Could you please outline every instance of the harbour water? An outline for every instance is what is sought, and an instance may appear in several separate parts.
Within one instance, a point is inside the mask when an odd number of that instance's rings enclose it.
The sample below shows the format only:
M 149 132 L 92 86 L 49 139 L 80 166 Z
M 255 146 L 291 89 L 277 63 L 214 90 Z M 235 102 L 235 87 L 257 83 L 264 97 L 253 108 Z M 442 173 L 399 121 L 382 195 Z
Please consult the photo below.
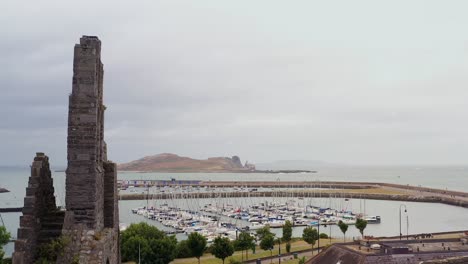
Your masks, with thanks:
M 462 191 L 468 191 L 468 167 L 325 167 L 316 169 L 318 173 L 280 174 L 204 173 L 152 173 L 120 172 L 117 177 L 122 180 L 169 180 L 173 178 L 180 180 L 198 180 L 273 181 L 362 181 L 395 183 Z M 408 209 L 409 233 L 425 233 L 458 230 L 468 230 L 468 209 L 439 204 L 404 202 Z M 367 200 L 365 208 L 368 215 L 380 215 L 382 219 L 382 224 L 368 225 L 365 234 L 377 236 L 395 236 L 399 234 L 399 209 L 402 202 Z M 0 207 L 18 207 L 22 206 L 29 173 L 29 168 L 0 168 L 0 186 L 11 191 L 0 195 Z M 159 223 L 131 213 L 132 208 L 146 205 L 147 201 L 119 201 L 120 222 L 128 224 L 136 222 L 145 221 L 164 229 Z M 65 201 L 65 172 L 53 172 L 54 183 L 57 203 L 62 206 Z M 20 213 L 1 214 L 4 223 L 8 230 L 16 237 Z M 341 232 L 333 225 L 330 229 L 320 231 L 326 233 L 331 232 L 332 236 L 342 237 Z M 354 199 L 350 201 L 354 210 L 362 210 L 362 201 Z M 351 238 L 359 235 L 357 229 L 350 227 L 346 237 Z M 294 231 L 293 236 L 301 236 L 302 228 L 297 227 Z M 197 202 L 201 205 L 212 202 L 211 200 L 201 199 Z M 404 214 L 402 222 L 403 230 L 406 234 L 406 219 Z M 11 254 L 13 248 L 11 244 L 6 247 L 7 255 Z M 262 200 L 270 198 L 259 198 L 246 202 L 264 202 Z M 319 204 L 325 201 L 313 198 L 310 202 Z M 178 239 L 184 239 L 183 235 L 179 234 Z M 181 202 L 173 199 L 173 203 L 177 204 Z M 150 201 L 155 205 L 160 201 Z

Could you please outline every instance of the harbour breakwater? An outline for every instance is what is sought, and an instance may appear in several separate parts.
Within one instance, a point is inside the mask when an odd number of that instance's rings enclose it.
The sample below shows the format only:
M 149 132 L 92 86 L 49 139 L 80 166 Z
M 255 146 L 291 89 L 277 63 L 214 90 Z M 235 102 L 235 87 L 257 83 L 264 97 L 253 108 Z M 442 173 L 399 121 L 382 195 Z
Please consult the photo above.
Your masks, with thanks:
M 118 195 L 120 200 L 174 199 L 194 199 L 213 198 L 236 197 L 307 197 L 322 198 L 327 197 L 338 198 L 361 199 L 383 200 L 416 202 L 439 203 L 468 208 L 468 193 L 462 192 L 406 185 L 383 183 L 361 182 L 281 182 L 277 181 L 273 182 L 233 181 L 199 181 L 196 185 L 184 184 L 180 186 L 185 186 L 215 188 L 234 188 L 238 187 L 251 188 L 288 188 L 285 190 L 251 190 L 246 192 L 214 190 L 210 192 L 168 193 L 155 193 L 155 194 L 144 192 L 140 193 L 122 194 Z M 146 184 L 140 185 L 136 184 L 135 187 L 150 187 L 163 186 L 160 181 L 146 181 Z
M 201 181 L 197 180 L 183 181 L 144 180 L 118 180 L 118 187 L 127 187 L 131 186 L 136 187 L 153 187 L 176 186 L 206 187 L 215 188 L 233 187 L 256 188 L 315 188 L 338 189 L 364 189 L 378 187 L 378 184 L 373 183 L 337 182 L 322 182 L 316 181 L 312 182 L 288 181 Z

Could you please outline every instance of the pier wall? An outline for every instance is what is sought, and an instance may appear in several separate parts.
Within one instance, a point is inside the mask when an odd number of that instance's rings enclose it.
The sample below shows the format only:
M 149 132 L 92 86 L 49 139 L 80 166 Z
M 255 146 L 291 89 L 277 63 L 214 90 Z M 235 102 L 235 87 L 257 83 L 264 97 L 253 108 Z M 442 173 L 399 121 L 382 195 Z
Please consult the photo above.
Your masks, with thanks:
M 170 193 L 148 194 L 144 193 L 138 194 L 119 194 L 119 200 L 144 200 L 179 199 L 196 199 L 219 198 L 266 197 L 305 197 L 318 198 L 329 197 L 357 199 L 384 200 L 397 201 L 419 202 L 432 203 L 439 203 L 467 208 L 468 208 L 468 201 L 454 198 L 450 198 L 435 196 L 428 196 L 398 195 L 367 193 L 332 192 L 327 191 L 323 192 L 314 192 L 270 191 L 259 191 L 255 192 L 205 192 L 183 193 Z
M 256 188 L 319 188 L 342 189 L 359 189 L 374 188 L 379 185 L 373 183 L 364 184 L 341 182 L 300 182 L 296 181 L 280 182 L 276 181 L 266 182 L 248 181 L 244 182 L 236 181 L 171 181 L 149 180 L 124 180 L 126 181 L 118 180 L 118 186 L 122 187 L 126 186 L 143 187 L 152 187 L 175 186 L 183 186 L 206 187 L 233 187 Z
M 187 186 L 210 187 L 234 187 L 257 188 L 317 188 L 340 189 L 357 189 L 380 188 L 384 187 L 423 192 L 427 192 L 435 194 L 449 195 L 468 198 L 468 193 L 464 192 L 448 190 L 417 186 L 388 183 L 368 182 L 348 182 L 326 181 L 198 181 L 194 180 L 188 181 L 172 181 L 150 180 L 118 180 L 118 187 L 127 186 L 131 185 L 137 187 Z

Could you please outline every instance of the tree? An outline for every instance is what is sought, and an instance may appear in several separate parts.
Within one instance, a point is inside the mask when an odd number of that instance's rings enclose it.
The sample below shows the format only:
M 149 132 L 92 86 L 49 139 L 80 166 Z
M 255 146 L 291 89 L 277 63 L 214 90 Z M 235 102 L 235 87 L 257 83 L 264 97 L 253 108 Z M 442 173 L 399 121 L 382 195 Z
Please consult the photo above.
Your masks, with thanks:
M 283 226 L 282 229 L 282 240 L 286 242 L 287 242 L 291 241 L 292 235 L 292 224 L 288 219 Z
M 259 228 L 256 232 L 257 236 L 259 240 L 262 240 L 265 236 L 270 235 L 274 236 L 274 234 L 270 231 L 270 227 L 268 226 L 264 226 L 266 227 Z
M 282 239 L 281 238 L 277 238 L 276 240 L 275 238 L 275 243 L 279 244 L 278 245 L 278 255 L 282 254 L 281 253 L 281 245 Z
M 363 219 L 359 218 L 358 218 L 355 225 L 356 227 L 360 232 L 362 236 L 362 239 L 364 239 L 364 231 L 367 226 L 367 221 Z
M 205 250 L 207 242 L 206 238 L 200 234 L 195 232 L 192 232 L 188 237 L 187 242 L 192 253 L 192 255 L 198 259 L 198 263 L 200 264 L 200 258 L 203 254 Z
M 218 237 L 214 239 L 214 241 L 212 249 L 212 254 L 217 258 L 222 259 L 223 263 L 224 264 L 225 259 L 230 256 L 234 254 L 234 248 L 232 244 L 229 240 L 228 238 L 226 238 Z
M 286 252 L 290 253 L 291 249 L 291 245 L 289 241 L 287 244 L 286 242 Z
M 264 250 L 269 250 L 272 257 L 272 251 L 274 247 L 275 240 L 273 235 L 272 234 L 268 234 L 264 236 L 263 237 L 260 243 L 260 248 Z M 271 260 L 272 262 L 272 259 Z
M 175 237 L 176 236 L 166 236 L 162 239 L 150 239 L 149 242 L 149 247 L 151 251 L 150 251 L 153 255 L 157 252 L 157 256 L 153 256 L 153 262 L 149 262 L 145 261 L 144 263 L 159 263 L 157 264 L 165 263 L 169 263 L 173 260 L 174 260 L 177 254 L 177 241 Z
M 189 258 L 193 257 L 191 250 L 187 242 L 187 240 L 181 240 L 177 245 L 177 258 Z
M 282 241 L 286 242 L 286 250 L 289 254 L 291 247 L 290 243 L 292 236 L 292 224 L 288 219 L 283 226 L 282 229 Z
M 243 255 L 244 249 L 246 252 L 246 259 L 248 259 L 248 250 L 255 246 L 254 239 L 249 233 L 245 232 L 241 232 L 238 237 L 238 238 L 235 243 L 236 249 L 242 251 L 242 262 L 243 260 Z
M 252 241 L 251 247 L 252 253 L 253 254 L 257 253 L 256 252 L 256 245 L 255 241 L 256 240 Z
M 9 242 L 10 238 L 10 233 L 8 232 L 4 226 L 0 226 L 0 262 L 1 264 L 5 253 L 3 250 L 3 246 L 5 245 Z
M 124 241 L 131 237 L 138 236 L 140 236 L 147 239 L 150 238 L 161 239 L 167 235 L 162 231 L 161 231 L 157 228 L 156 227 L 143 222 L 140 223 L 136 224 L 131 224 L 121 235 L 122 240 Z
M 338 223 L 338 225 L 340 229 L 344 236 L 344 243 L 345 241 L 345 233 L 346 233 L 348 229 L 348 225 L 342 221 L 340 220 Z
M 167 236 L 166 234 L 155 227 L 145 223 L 131 224 L 126 230 L 121 233 L 121 249 L 122 261 L 131 261 L 138 262 L 141 256 L 142 263 L 155 264 L 166 264 L 172 261 L 177 256 L 177 241 L 175 236 Z
M 312 227 L 306 227 L 303 231 L 302 238 L 303 236 L 303 240 L 312 246 L 312 256 L 313 254 L 313 248 L 315 244 L 316 241 L 318 240 L 319 236 L 317 229 L 316 229 Z

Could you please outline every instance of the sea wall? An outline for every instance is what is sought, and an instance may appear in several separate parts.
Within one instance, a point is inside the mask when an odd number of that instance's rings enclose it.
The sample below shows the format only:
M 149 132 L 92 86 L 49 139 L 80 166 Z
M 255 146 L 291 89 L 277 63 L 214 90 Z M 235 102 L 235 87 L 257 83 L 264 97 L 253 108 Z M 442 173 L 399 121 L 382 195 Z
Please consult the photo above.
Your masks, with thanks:
M 313 198 L 330 197 L 360 199 L 382 200 L 401 201 L 436 203 L 440 203 L 468 208 L 468 201 L 454 198 L 448 198 L 436 196 L 416 196 L 403 194 L 403 195 L 378 194 L 374 193 L 361 193 L 339 192 L 331 192 L 327 191 L 317 192 L 310 192 L 274 191 L 259 191 L 255 192 L 210 192 L 180 193 L 168 193 L 148 194 L 144 193 L 138 194 L 120 194 L 118 199 L 123 200 L 170 199 L 192 199 L 215 198 L 220 198 L 227 197 L 231 198 L 242 197 L 315 197 Z

